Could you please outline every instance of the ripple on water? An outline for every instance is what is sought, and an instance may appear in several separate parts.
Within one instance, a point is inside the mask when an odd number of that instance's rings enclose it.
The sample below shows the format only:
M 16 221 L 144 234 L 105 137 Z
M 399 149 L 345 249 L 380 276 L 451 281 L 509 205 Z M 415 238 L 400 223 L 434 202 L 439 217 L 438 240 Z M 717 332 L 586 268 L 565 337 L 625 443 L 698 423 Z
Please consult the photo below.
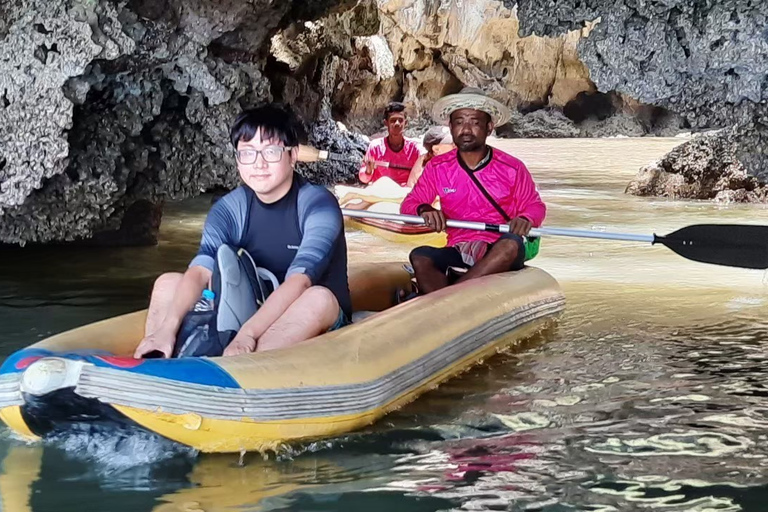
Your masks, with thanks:
M 83 426 L 64 436 L 55 436 L 45 441 L 45 450 L 57 450 L 64 460 L 81 463 L 86 463 L 89 470 L 78 478 L 95 478 L 102 482 L 102 486 L 124 490 L 150 490 L 164 487 L 163 481 L 155 481 L 155 474 L 170 467 L 186 467 L 192 464 L 198 455 L 197 451 L 138 428 L 119 429 Z
M 659 509 L 672 512 L 739 512 L 744 510 L 733 496 L 726 496 L 730 494 L 740 494 L 749 487 L 730 483 L 717 483 L 698 480 L 670 480 L 662 476 L 648 476 L 637 478 L 633 480 L 600 481 L 589 488 L 592 492 L 600 495 L 620 498 L 624 501 L 648 509 L 655 510 Z
M 615 437 L 584 447 L 588 452 L 610 455 L 620 455 L 638 457 L 661 456 L 673 456 L 718 457 L 743 451 L 749 448 L 754 443 L 745 438 L 714 432 L 702 432 L 690 431 L 686 432 L 660 434 L 642 438 L 623 439 Z

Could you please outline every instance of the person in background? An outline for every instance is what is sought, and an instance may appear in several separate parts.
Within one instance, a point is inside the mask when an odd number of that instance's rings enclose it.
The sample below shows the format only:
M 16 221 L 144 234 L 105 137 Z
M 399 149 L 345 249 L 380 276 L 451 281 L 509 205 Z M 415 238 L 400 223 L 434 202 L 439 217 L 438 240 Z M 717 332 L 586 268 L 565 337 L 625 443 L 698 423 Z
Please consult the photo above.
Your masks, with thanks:
M 533 227 L 540 227 L 546 215 L 546 207 L 526 166 L 518 159 L 500 150 L 487 145 L 486 140 L 495 127 L 509 121 L 511 113 L 507 107 L 486 95 L 480 89 L 468 87 L 460 92 L 440 99 L 433 108 L 433 116 L 436 122 L 448 123 L 457 149 L 432 158 L 412 190 L 401 203 L 400 213 L 421 216 L 427 225 L 438 232 L 446 230 L 449 244 L 443 248 L 424 246 L 416 248 L 409 254 L 419 293 L 429 293 L 451 285 L 448 270 L 453 268 L 465 271 L 456 283 L 491 274 L 521 269 L 526 258 L 525 237 Z M 509 225 L 511 231 L 505 234 L 446 227 L 446 218 Z M 441 210 L 432 206 L 437 197 L 440 201 Z
M 404 131 L 407 125 L 407 120 L 404 104 L 397 102 L 390 102 L 384 110 L 384 124 L 387 129 L 387 135 L 381 138 L 373 139 L 370 143 L 365 155 L 358 175 L 361 182 L 366 185 L 372 184 L 383 177 L 388 177 L 400 186 L 406 186 L 414 166 L 425 151 L 418 142 L 404 136 Z M 377 165 L 377 162 L 387 163 L 392 166 Z
M 423 146 L 426 152 L 417 162 L 412 170 L 407 183 L 408 187 L 412 188 L 418 180 L 422 173 L 424 168 L 433 157 L 452 151 L 456 147 L 453 140 L 450 130 L 447 126 L 436 126 L 429 129 L 425 134 L 423 138 Z

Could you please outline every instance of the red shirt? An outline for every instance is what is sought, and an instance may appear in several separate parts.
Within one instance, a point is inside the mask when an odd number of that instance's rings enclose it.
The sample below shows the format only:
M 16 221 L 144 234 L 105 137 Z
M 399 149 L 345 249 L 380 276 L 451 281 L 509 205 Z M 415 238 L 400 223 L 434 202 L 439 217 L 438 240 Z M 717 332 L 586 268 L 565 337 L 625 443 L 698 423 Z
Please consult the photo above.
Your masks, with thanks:
M 394 151 L 390 148 L 387 137 L 371 140 L 367 151 L 365 160 L 381 161 L 408 168 L 406 169 L 398 169 L 377 165 L 372 175 L 365 175 L 365 165 L 363 164 L 359 172 L 360 181 L 364 183 L 372 183 L 384 176 L 387 176 L 400 185 L 405 187 L 411 170 L 421 154 L 427 153 L 418 142 L 411 139 L 405 138 L 403 148 L 399 151 Z

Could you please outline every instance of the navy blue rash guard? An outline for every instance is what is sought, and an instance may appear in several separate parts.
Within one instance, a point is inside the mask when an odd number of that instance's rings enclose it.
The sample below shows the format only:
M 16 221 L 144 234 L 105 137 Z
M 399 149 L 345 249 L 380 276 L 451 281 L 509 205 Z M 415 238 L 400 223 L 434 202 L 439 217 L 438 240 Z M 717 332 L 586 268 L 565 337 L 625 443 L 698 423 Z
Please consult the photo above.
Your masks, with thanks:
M 287 195 L 276 202 L 269 204 L 263 203 L 249 187 L 241 186 L 220 199 L 211 209 L 206 220 L 198 253 L 189 266 L 201 266 L 213 271 L 217 249 L 224 244 L 247 250 L 257 265 L 273 272 L 281 283 L 289 276 L 295 274 L 305 274 L 313 285 L 325 286 L 335 295 L 343 312 L 350 318 L 352 312 L 347 270 L 347 250 L 343 227 L 343 219 L 338 203 L 333 195 L 323 187 L 311 184 L 295 173 L 291 188 Z

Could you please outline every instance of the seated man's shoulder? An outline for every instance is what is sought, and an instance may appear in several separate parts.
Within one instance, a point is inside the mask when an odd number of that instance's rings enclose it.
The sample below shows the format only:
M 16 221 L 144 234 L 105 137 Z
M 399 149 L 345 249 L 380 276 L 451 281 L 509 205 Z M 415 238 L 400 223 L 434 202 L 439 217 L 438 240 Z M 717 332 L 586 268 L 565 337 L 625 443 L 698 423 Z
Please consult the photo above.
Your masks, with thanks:
M 382 135 L 376 136 L 370 139 L 369 144 L 368 143 L 369 148 L 373 148 L 377 147 L 380 148 L 384 148 L 385 146 L 385 140 L 386 134 Z
M 224 195 L 218 198 L 212 206 L 211 211 L 222 212 L 228 210 L 238 211 L 247 206 L 247 192 L 244 186 L 241 185 Z
M 524 168 L 525 164 L 519 159 L 499 149 L 494 147 L 493 150 L 493 159 L 499 162 L 504 164 L 516 168 L 514 169 Z
M 338 201 L 331 191 L 324 186 L 311 183 L 308 181 L 303 181 L 299 190 L 299 200 L 302 201 L 319 202 L 316 204 L 329 204 L 334 206 L 340 210 Z

